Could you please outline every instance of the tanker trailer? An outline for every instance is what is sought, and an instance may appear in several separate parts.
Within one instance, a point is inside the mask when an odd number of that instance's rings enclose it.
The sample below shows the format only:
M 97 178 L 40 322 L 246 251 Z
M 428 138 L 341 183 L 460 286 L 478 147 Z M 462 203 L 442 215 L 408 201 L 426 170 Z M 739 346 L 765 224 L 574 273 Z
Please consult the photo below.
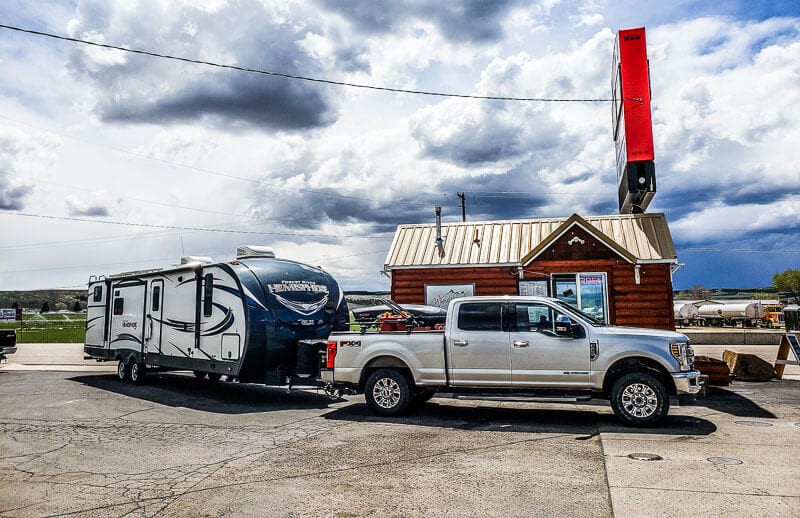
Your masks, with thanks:
M 765 306 L 757 302 L 749 303 L 711 304 L 699 307 L 699 316 L 705 319 L 708 325 L 715 326 L 722 326 L 727 325 L 758 326 L 761 322 L 766 314 Z
M 701 324 L 698 321 L 698 309 L 694 304 L 682 302 L 674 302 L 674 317 L 676 325 L 682 325 L 684 326 L 696 324 Z

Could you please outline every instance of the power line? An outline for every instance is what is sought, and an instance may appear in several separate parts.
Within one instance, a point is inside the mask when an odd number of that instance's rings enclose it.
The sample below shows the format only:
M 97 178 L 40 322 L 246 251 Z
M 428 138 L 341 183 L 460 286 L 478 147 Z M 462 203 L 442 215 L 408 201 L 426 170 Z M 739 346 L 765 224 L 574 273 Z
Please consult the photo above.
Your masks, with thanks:
M 106 220 L 95 220 L 84 218 L 46 215 L 0 210 L 0 214 L 57 220 L 84 222 L 116 225 L 138 227 L 193 231 L 206 232 L 239 234 L 293 236 L 302 237 L 333 238 L 372 239 L 393 239 L 393 237 L 385 236 L 360 236 L 325 234 L 315 234 L 276 232 L 249 231 L 225 229 L 217 229 L 198 227 L 188 227 L 169 225 L 159 225 L 140 223 L 123 222 Z
M 679 247 L 677 248 L 683 252 L 726 252 L 743 253 L 768 253 L 791 254 L 800 254 L 800 249 L 793 250 L 789 249 L 757 249 L 735 248 L 709 248 L 703 247 L 683 248 Z
M 428 203 L 413 202 L 400 200 L 385 200 L 349 195 L 343 195 L 330 192 L 273 185 L 271 180 L 263 180 L 253 179 L 172 161 L 108 145 L 102 145 L 47 128 L 16 120 L 0 115 L 0 119 L 2 119 L 67 138 L 98 147 L 105 148 L 132 156 L 194 171 L 215 176 L 219 176 L 250 183 L 256 185 L 266 185 L 271 188 L 287 191 L 301 192 L 324 196 L 337 197 L 382 204 L 420 206 L 430 206 L 434 202 Z
M 288 79 L 365 89 L 398 93 L 444 97 L 486 100 L 536 102 L 613 102 L 613 99 L 595 98 L 571 99 L 511 97 L 501 96 L 486 96 L 428 91 L 404 89 L 338 81 L 310 77 L 226 64 L 221 64 L 204 60 L 194 59 L 142 50 L 122 47 L 114 45 L 98 43 L 70 37 L 8 25 L 0 24 L 0 28 L 76 43 L 165 59 L 169 59 L 189 63 L 215 67 L 243 72 L 260 74 Z M 632 98 L 627 100 L 642 102 L 641 99 Z
M 47 271 L 78 270 L 88 268 L 96 268 L 113 266 L 154 264 L 167 262 L 175 259 L 175 257 L 168 257 L 166 258 L 148 259 L 142 260 L 86 265 L 78 265 L 43 268 L 26 269 L 6 271 L 0 271 L 0 274 L 21 273 L 25 273 Z M 348 255 L 307 261 L 308 264 L 321 263 L 349 258 L 388 252 L 388 250 L 376 250 L 367 252 Z M 214 256 L 218 256 L 222 254 L 217 253 L 199 252 Z

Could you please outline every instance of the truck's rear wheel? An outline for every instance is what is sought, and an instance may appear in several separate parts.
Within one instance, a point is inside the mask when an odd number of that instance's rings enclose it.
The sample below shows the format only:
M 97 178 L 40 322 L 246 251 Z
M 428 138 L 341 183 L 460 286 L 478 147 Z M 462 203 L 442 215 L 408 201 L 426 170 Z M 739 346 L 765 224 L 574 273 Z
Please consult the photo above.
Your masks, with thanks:
M 370 410 L 380 415 L 390 416 L 399 415 L 406 411 L 411 400 L 411 394 L 408 380 L 401 371 L 394 369 L 378 369 L 370 375 L 365 386 L 365 399 Z
M 128 364 L 122 359 L 118 360 L 117 372 L 117 376 L 120 381 L 127 381 L 129 378 L 129 373 Z
M 614 383 L 611 393 L 611 406 L 618 419 L 627 425 L 642 427 L 653 426 L 661 422 L 667 416 L 669 408 L 669 397 L 663 383 L 656 377 L 646 372 L 635 372 L 623 375 Z

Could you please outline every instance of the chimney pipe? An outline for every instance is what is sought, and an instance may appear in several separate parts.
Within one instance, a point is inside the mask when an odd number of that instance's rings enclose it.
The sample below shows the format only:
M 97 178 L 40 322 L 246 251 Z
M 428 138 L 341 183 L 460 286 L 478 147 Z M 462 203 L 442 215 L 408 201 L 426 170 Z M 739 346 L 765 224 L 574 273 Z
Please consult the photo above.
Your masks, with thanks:
M 439 249 L 440 255 L 443 255 L 444 250 L 443 246 L 443 242 L 441 226 L 441 206 L 435 206 L 436 235 L 435 246 Z

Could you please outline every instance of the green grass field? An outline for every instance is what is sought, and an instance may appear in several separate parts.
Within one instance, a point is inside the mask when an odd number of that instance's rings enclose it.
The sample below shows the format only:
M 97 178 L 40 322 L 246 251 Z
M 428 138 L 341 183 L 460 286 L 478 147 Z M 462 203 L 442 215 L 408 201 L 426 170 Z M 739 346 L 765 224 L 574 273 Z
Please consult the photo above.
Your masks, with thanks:
M 84 343 L 86 317 L 85 313 L 44 313 L 46 314 L 24 315 L 22 322 L 0 322 L 0 329 L 17 329 L 17 343 Z

